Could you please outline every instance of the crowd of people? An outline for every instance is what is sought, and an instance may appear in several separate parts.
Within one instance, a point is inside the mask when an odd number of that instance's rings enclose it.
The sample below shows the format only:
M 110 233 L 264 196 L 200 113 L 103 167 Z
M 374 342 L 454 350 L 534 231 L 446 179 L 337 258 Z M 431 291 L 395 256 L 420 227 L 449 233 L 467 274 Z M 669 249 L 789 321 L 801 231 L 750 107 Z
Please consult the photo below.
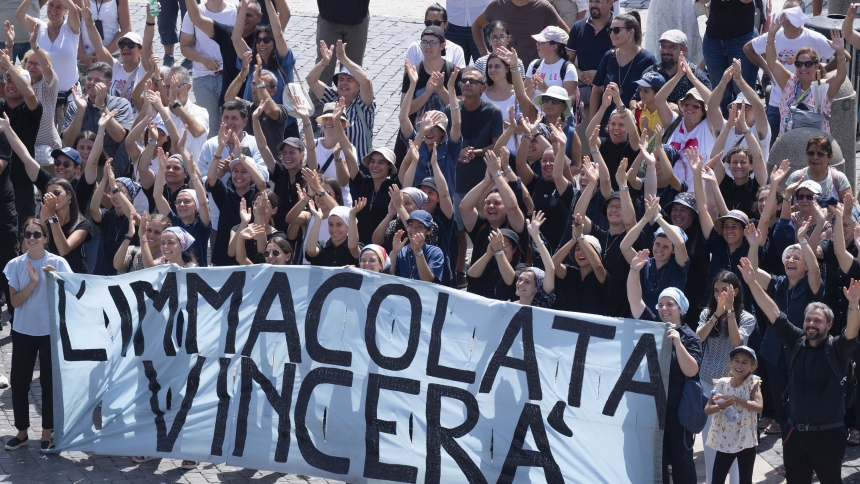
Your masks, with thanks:
M 13 324 L 12 395 L 17 435 L 4 444 L 9 451 L 28 443 L 28 391 L 38 355 L 43 389 L 41 450 L 52 451 L 50 345 L 44 270 L 111 276 L 170 263 L 182 268 L 260 264 L 350 267 L 462 289 L 485 298 L 559 310 L 666 322 L 672 351 L 663 452 L 663 482 L 695 483 L 691 431 L 678 416 L 685 384 L 694 379 L 711 398 L 703 411 L 710 416 L 703 432 L 708 482 L 750 482 L 759 431 L 782 435 L 789 482 L 838 482 L 845 445 L 860 445 L 859 407 L 848 397 L 860 319 L 860 215 L 849 176 L 831 167 L 834 155 L 829 120 L 831 104 L 847 74 L 845 41 L 860 48 L 860 36 L 851 29 L 858 5 L 850 7 L 843 27 L 828 38 L 804 27 L 806 5 L 794 0 L 769 17 L 748 0 L 711 2 L 703 40 L 687 23 L 697 7 L 690 2 L 672 2 L 672 15 L 651 11 L 645 27 L 636 11 L 621 13 L 618 0 L 454 0 L 430 6 L 412 44 L 404 47 L 403 69 L 398 135 L 393 149 L 375 138 L 377 103 L 373 80 L 363 62 L 369 23 L 368 1 L 319 0 L 316 61 L 301 79 L 286 35 L 291 17 L 287 0 L 241 0 L 237 6 L 221 0 L 166 0 L 156 9 L 122 0 L 23 0 L 15 10 L 3 9 L 7 49 L 0 51 L 3 87 L 0 94 L 0 283 Z M 803 126 L 822 130 L 806 144 L 807 167 L 792 171 L 787 160 L 769 159 L 770 146 L 781 134 Z M 131 28 L 130 9 L 147 9 L 142 35 Z M 154 54 L 157 28 L 164 56 Z M 175 65 L 175 43 L 186 61 Z M 759 88 L 773 85 L 765 100 Z

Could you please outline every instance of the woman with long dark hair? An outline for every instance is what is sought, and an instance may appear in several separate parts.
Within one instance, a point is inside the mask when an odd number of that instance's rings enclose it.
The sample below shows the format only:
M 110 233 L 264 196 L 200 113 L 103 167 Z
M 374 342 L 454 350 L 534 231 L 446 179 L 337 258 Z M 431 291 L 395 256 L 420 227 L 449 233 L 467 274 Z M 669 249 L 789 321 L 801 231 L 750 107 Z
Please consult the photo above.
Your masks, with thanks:
M 707 307 L 701 312 L 696 332 L 702 342 L 703 355 L 700 371 L 701 383 L 705 394 L 709 396 L 714 387 L 714 381 L 724 377 L 730 373 L 728 354 L 737 346 L 746 345 L 749 336 L 756 328 L 756 318 L 744 309 L 743 292 L 740 279 L 732 272 L 723 270 L 712 280 L 712 290 Z M 706 475 L 711 475 L 717 450 L 705 445 L 704 451 L 706 470 Z M 730 472 L 732 482 L 738 482 L 738 470 L 736 462 Z M 703 439 L 707 437 L 712 421 L 710 415 L 702 432 Z
M 40 219 L 46 223 L 51 233 L 51 238 L 48 245 L 48 251 L 65 258 L 73 272 L 86 274 L 88 271 L 85 252 L 83 244 L 90 238 L 89 231 L 91 224 L 82 216 L 74 190 L 69 182 L 60 178 L 52 178 L 47 185 L 47 189 L 43 197 L 43 203 L 41 208 Z

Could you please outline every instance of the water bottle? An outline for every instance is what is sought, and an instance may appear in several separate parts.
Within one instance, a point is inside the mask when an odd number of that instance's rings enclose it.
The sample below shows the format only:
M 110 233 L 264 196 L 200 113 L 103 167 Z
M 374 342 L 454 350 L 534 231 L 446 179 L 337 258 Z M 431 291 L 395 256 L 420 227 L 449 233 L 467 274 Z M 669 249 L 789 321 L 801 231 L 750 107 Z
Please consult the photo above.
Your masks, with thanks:
M 739 413 L 737 409 L 733 406 L 729 406 L 721 410 L 721 411 L 728 422 L 736 422 L 739 418 Z M 711 395 L 712 398 L 716 396 L 717 394 L 716 390 L 712 390 Z M 715 401 L 715 403 L 720 403 L 726 400 L 720 399 Z
M 149 11 L 149 15 L 154 17 L 158 15 L 159 13 L 158 0 L 147 0 Z

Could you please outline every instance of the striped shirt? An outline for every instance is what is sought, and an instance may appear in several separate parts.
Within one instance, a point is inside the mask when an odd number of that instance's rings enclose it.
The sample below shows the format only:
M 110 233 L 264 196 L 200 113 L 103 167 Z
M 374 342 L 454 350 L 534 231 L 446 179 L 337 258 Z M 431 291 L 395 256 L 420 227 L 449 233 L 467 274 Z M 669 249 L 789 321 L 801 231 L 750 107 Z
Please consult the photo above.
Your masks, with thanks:
M 372 143 L 376 106 L 375 98 L 369 107 L 364 105 L 359 94 L 347 107 L 344 114 L 351 125 L 345 131 L 347 137 L 356 149 L 358 163 L 361 164 L 362 158 L 368 154 L 372 147 Z M 323 103 L 335 102 L 339 99 L 337 89 L 329 86 L 325 90 L 322 100 Z M 362 114 L 364 117 L 363 121 L 361 118 Z M 366 127 L 368 132 L 364 132 Z

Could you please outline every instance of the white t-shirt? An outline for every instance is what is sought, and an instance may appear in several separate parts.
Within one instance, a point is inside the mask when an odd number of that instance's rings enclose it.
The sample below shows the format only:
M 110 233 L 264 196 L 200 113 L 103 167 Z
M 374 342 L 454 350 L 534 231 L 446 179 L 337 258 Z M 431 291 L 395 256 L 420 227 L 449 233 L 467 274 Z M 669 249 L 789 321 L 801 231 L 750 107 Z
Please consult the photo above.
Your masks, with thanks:
M 745 147 L 749 148 L 745 135 L 736 133 L 733 127 L 728 134 L 723 148 L 724 156 L 730 150 L 736 146 Z M 766 163 L 769 155 L 770 141 L 772 137 L 772 133 L 769 124 L 767 127 L 767 133 L 764 139 L 759 139 L 759 145 L 764 159 Z M 733 179 L 734 179 L 728 164 L 724 163 L 726 175 Z M 727 122 L 724 120 L 723 129 L 726 129 Z M 751 131 L 756 132 L 755 126 L 753 126 Z M 758 137 L 757 132 L 755 137 Z M 750 176 L 753 176 L 752 172 Z
M 47 25 L 44 21 L 37 19 L 36 22 L 40 25 L 38 37 L 38 45 L 50 54 L 52 66 L 59 79 L 59 84 L 58 88 L 60 92 L 66 92 L 79 81 L 77 64 L 78 54 L 78 44 L 80 36 L 73 33 L 68 25 L 68 22 L 64 22 L 56 39 L 52 42 L 49 37 Z
M 186 140 L 186 149 L 196 157 L 202 150 L 204 143 L 208 140 L 209 124 L 209 115 L 207 110 L 197 105 L 189 100 L 184 106 L 184 109 L 204 127 L 204 133 L 197 137 L 192 136 L 190 133 Z M 180 117 L 168 108 L 171 119 L 176 127 L 180 137 L 182 136 L 185 130 L 185 126 Z M 160 114 L 152 121 L 157 122 L 161 120 Z
M 792 74 L 796 74 L 796 69 L 793 63 L 796 51 L 803 47 L 810 47 L 815 50 L 822 60 L 831 58 L 835 52 L 830 46 L 826 37 L 819 33 L 803 27 L 801 34 L 796 39 L 788 39 L 782 29 L 776 34 L 775 45 L 778 58 L 782 63 Z M 752 47 L 757 54 L 765 55 L 766 49 L 767 33 L 752 40 Z M 773 82 L 770 97 L 769 106 L 779 107 L 782 91 L 776 82 Z
M 181 25 L 181 33 L 189 34 L 195 36 L 195 50 L 200 53 L 204 54 L 221 62 L 222 64 L 219 69 L 223 68 L 223 60 L 221 55 L 219 46 L 215 41 L 194 25 L 186 13 Z M 219 12 L 212 12 L 207 9 L 204 3 L 199 6 L 202 16 L 209 18 L 217 22 L 230 26 L 234 26 L 237 14 L 237 10 L 235 6 L 230 4 L 225 4 L 225 8 Z M 196 78 L 208 75 L 212 75 L 215 72 L 208 69 L 202 64 L 193 61 L 193 70 L 192 77 Z
M 568 61 L 568 66 L 563 81 L 560 71 L 565 60 L 560 58 L 557 62 L 550 64 L 545 62 L 541 62 L 540 66 L 533 72 L 543 78 L 548 87 L 555 86 L 564 87 L 563 82 L 574 82 L 575 85 L 578 81 L 578 78 L 574 64 Z M 537 59 L 531 62 L 526 70 L 526 76 L 531 77 L 535 65 L 542 59 Z M 534 97 L 544 93 L 536 89 L 534 92 Z
M 321 170 L 330 156 L 334 152 L 334 148 L 330 149 L 323 146 L 320 139 L 316 139 L 315 142 L 315 151 L 319 170 Z M 324 174 L 332 178 L 337 179 L 336 167 L 335 164 L 338 163 L 338 157 L 342 155 L 338 149 L 339 152 L 332 161 L 323 173 Z M 352 207 L 352 200 L 348 183 L 342 187 L 343 206 L 348 207 Z M 355 146 L 352 150 L 354 156 L 356 155 Z M 323 239 L 321 234 L 320 240 L 326 240 L 328 239 Z
M 448 17 L 450 24 L 462 27 L 469 27 L 474 21 L 484 10 L 491 0 L 460 0 L 458 1 L 446 2 Z
M 466 66 L 465 57 L 462 47 L 450 41 L 448 41 L 446 46 L 444 59 L 450 62 L 454 65 L 462 69 Z M 419 42 L 413 42 L 409 47 L 403 59 L 409 60 L 413 66 L 417 66 L 424 58 L 423 52 L 420 46 Z
M 320 220 L 322 221 L 317 220 L 315 216 L 312 214 L 308 220 L 307 231 L 306 233 L 309 233 L 314 224 L 321 222 L 318 239 L 320 241 L 328 241 L 331 237 L 328 228 L 327 218 Z M 310 261 L 307 258 L 306 252 L 302 250 L 302 265 L 311 265 Z
M 103 29 L 103 44 L 107 45 L 111 43 L 119 32 L 120 28 L 118 16 L 118 8 L 116 0 L 104 0 L 101 4 L 93 0 L 89 0 L 91 12 L 94 20 L 101 20 Z M 95 50 L 89 38 L 86 27 L 82 25 L 81 30 L 81 37 L 83 44 L 83 49 L 85 54 L 91 56 L 95 55 Z
M 9 281 L 9 285 L 19 292 L 23 291 L 31 282 L 28 271 L 27 262 L 31 263 L 39 275 L 38 281 L 34 290 L 21 306 L 15 308 L 15 321 L 14 330 L 19 333 L 34 336 L 45 336 L 50 334 L 49 315 L 49 309 L 46 305 L 47 297 L 46 275 L 42 269 L 48 265 L 53 266 L 57 272 L 73 272 L 69 265 L 64 258 L 46 251 L 44 256 L 40 259 L 31 259 L 27 253 L 10 260 L 5 267 L 3 271 Z
M 680 180 L 686 181 L 689 192 L 693 192 L 694 188 L 693 180 L 694 180 L 692 169 L 685 155 L 685 150 L 691 147 L 697 147 L 699 152 L 708 159 L 716 140 L 708 124 L 707 119 L 704 119 L 695 127 L 688 132 L 683 121 L 678 126 L 669 138 L 668 143 L 680 152 L 681 156 L 673 168 L 673 171 Z
M 490 99 L 484 91 L 481 96 L 482 100 L 488 103 L 494 104 L 500 108 L 505 122 L 509 122 L 508 115 L 508 111 L 511 105 L 515 105 L 515 115 L 516 119 L 520 119 L 522 115 L 516 99 L 516 95 L 514 94 L 506 100 L 502 101 L 495 101 Z M 506 145 L 511 155 L 516 156 L 518 144 L 522 141 L 519 135 L 513 134 Z
M 113 65 L 113 74 L 109 94 L 116 97 L 123 97 L 129 101 L 134 109 L 134 105 L 132 102 L 132 95 L 135 85 L 139 82 L 144 82 L 147 75 L 146 69 L 143 67 L 142 63 L 138 63 L 137 67 L 130 72 L 127 72 L 120 61 L 115 61 Z M 138 111 L 134 110 L 135 114 Z

